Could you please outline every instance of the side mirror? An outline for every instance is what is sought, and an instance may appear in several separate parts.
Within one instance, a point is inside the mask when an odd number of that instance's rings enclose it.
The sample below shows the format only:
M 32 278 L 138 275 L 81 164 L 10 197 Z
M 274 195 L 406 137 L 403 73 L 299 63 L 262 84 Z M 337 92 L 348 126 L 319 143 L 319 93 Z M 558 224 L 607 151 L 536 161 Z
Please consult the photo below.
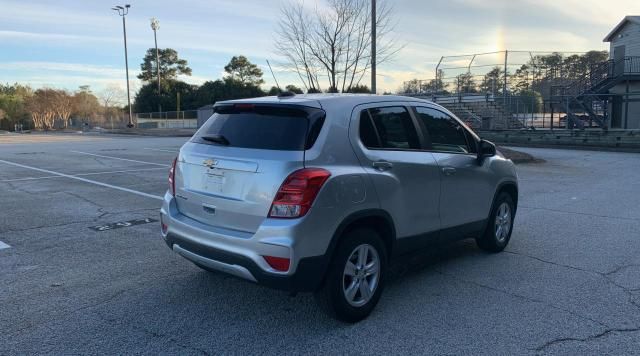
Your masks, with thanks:
M 496 155 L 496 146 L 492 142 L 484 140 L 481 140 L 478 145 L 478 150 L 477 157 L 478 163 L 482 163 L 483 159 L 487 157 L 492 157 Z

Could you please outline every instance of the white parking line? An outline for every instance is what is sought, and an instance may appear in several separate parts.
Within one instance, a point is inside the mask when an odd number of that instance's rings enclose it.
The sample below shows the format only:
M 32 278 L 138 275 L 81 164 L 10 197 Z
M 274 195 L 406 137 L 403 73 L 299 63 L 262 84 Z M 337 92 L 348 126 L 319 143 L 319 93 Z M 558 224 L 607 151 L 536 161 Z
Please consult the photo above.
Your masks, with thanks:
M 71 152 L 75 153 L 82 154 L 99 157 L 113 159 L 132 162 L 159 166 L 165 167 L 169 167 L 169 165 L 149 162 L 136 160 L 128 159 L 117 157 L 102 155 L 85 152 L 72 150 Z
M 123 191 L 142 196 L 159 200 L 163 200 L 163 197 L 150 194 L 126 188 L 112 185 L 79 177 L 62 173 L 44 169 L 29 166 L 4 160 L 0 160 L 0 163 L 4 163 L 10 165 L 33 170 L 50 174 L 50 175 L 54 175 L 68 178 L 81 181 L 88 183 L 105 187 L 118 190 Z
M 86 173 L 76 174 L 70 175 L 75 177 L 96 175 L 109 174 L 121 173 L 136 172 L 156 170 L 166 170 L 166 167 L 156 167 L 158 168 L 135 169 L 130 170 L 110 171 L 100 172 Z M 63 176 L 55 175 L 50 176 L 36 177 L 20 178 L 14 179 L 0 180 L 0 183 L 7 182 L 27 181 L 36 180 L 40 180 L 56 178 L 64 178 Z
M 180 151 L 178 150 L 170 150 L 166 149 L 148 148 L 143 148 L 144 150 L 159 151 L 164 152 L 177 153 Z
M 11 246 L 1 241 L 0 242 L 0 250 L 10 248 Z

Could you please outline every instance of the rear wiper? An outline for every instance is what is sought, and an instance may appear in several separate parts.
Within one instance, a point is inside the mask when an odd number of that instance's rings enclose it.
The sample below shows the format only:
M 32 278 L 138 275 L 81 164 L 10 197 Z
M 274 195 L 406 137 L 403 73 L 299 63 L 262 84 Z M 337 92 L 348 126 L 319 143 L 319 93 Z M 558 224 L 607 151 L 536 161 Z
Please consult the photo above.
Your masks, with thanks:
M 207 136 L 201 136 L 201 140 L 202 138 L 203 140 L 215 143 L 222 145 L 228 146 L 231 143 L 222 135 L 211 135 Z

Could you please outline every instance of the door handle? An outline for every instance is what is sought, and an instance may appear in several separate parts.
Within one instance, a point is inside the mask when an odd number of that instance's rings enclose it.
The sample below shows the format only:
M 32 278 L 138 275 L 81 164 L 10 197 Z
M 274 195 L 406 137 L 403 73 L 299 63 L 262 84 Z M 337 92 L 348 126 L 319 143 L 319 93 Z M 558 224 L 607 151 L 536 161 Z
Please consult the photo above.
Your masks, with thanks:
M 451 167 L 444 167 L 443 169 L 442 167 L 442 171 L 446 176 L 450 176 L 453 175 L 458 171 L 455 168 Z
M 394 166 L 393 165 L 391 162 L 385 161 L 375 161 L 377 162 L 373 162 L 372 165 L 376 170 L 381 171 L 385 171 L 390 169 Z

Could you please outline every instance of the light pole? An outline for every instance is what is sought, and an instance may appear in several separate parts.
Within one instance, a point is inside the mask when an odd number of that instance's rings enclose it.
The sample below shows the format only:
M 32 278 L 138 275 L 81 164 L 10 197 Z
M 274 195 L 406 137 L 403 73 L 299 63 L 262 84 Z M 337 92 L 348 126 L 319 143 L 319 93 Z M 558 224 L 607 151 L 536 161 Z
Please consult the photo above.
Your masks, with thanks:
M 372 94 L 376 94 L 377 90 L 376 89 L 376 26 L 377 28 L 376 20 L 377 16 L 376 15 L 376 0 L 371 0 L 371 90 Z
M 127 95 L 129 111 L 129 118 L 128 122 L 127 127 L 132 128 L 134 125 L 132 119 L 132 110 L 130 98 L 129 78 L 128 65 L 127 43 L 126 34 L 126 24 L 125 17 L 128 13 L 130 7 L 129 3 L 124 6 L 116 6 L 111 9 L 115 11 L 122 17 L 123 27 L 124 42 L 125 56 L 126 80 L 127 84 Z
M 150 19 L 151 23 L 151 27 L 154 33 L 155 50 L 156 56 L 156 68 L 157 82 L 158 98 L 158 102 L 159 112 L 162 112 L 160 100 L 161 92 L 160 76 L 159 59 L 159 54 L 157 42 L 157 36 L 156 32 L 159 28 L 159 22 L 156 18 L 152 18 Z

